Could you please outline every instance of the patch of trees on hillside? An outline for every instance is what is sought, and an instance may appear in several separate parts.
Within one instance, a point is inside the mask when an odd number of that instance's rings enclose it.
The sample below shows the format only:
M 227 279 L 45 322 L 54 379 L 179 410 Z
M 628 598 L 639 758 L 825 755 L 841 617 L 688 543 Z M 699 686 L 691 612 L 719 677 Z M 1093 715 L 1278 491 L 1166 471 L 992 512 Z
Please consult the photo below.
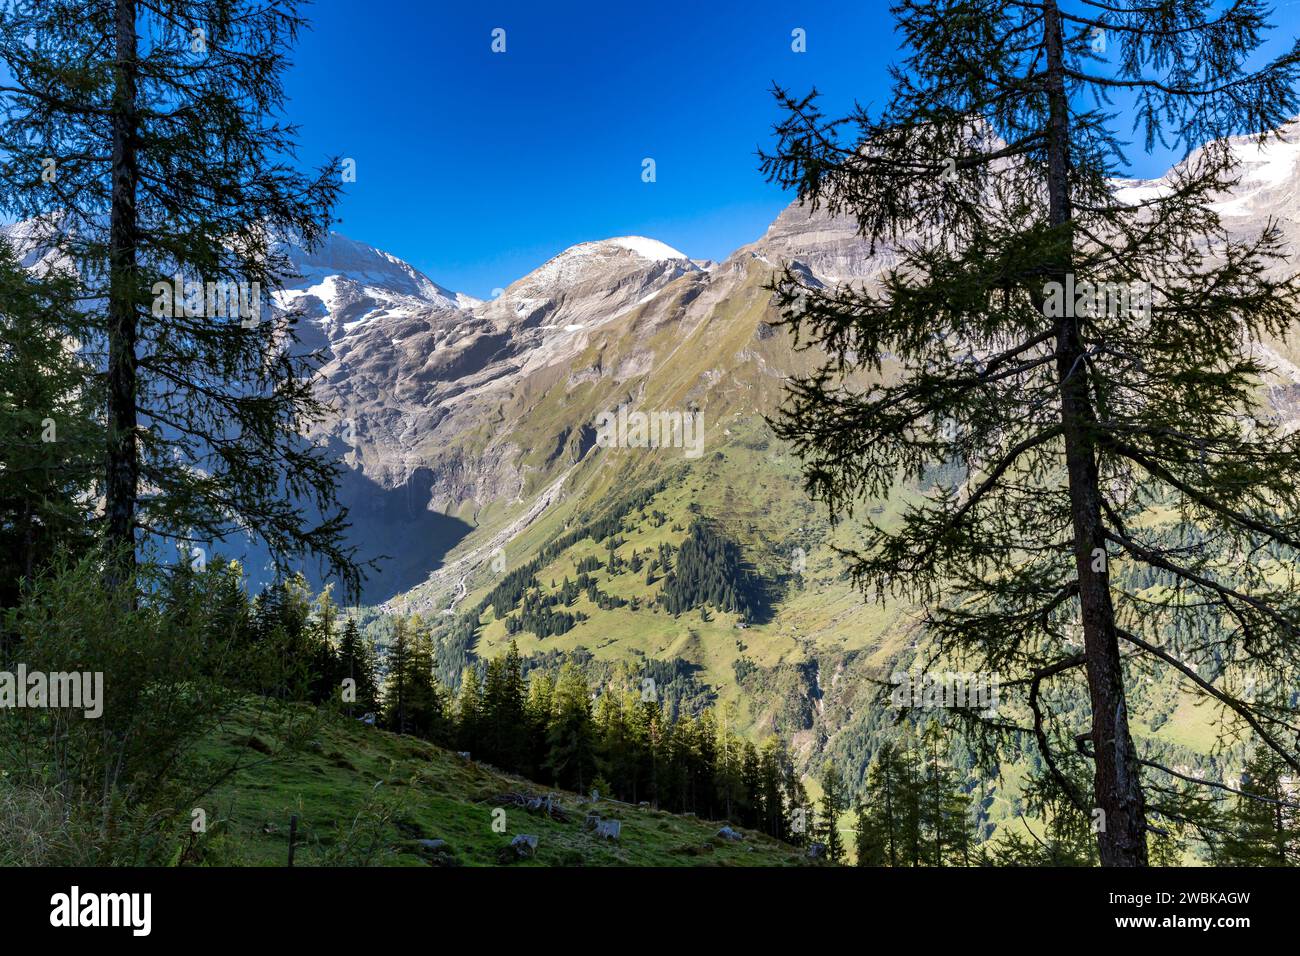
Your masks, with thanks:
M 755 598 L 756 586 L 743 566 L 739 547 L 704 520 L 697 519 L 692 523 L 687 536 L 678 549 L 673 570 L 664 577 L 659 601 L 670 613 L 678 614 L 708 605 L 721 611 L 739 614 L 748 621 L 755 613 L 759 605 Z
M 513 634 L 528 631 L 542 638 L 564 634 L 588 616 L 579 611 L 571 612 L 561 609 L 572 602 L 573 597 L 566 597 L 571 584 L 566 578 L 565 586 L 557 594 L 543 595 L 537 590 L 529 590 L 523 594 L 518 613 L 509 615 L 504 619 L 507 634 Z
M 666 482 L 659 481 L 613 504 L 601 517 L 562 534 L 543 546 L 535 558 L 510 572 L 470 613 L 477 618 L 491 605 L 500 617 L 515 605 L 530 581 L 534 583 L 536 573 L 578 542 L 588 538 L 596 542 L 604 541 L 620 532 L 627 515 L 642 508 L 666 487 Z M 508 599 L 514 594 L 514 602 Z
M 594 695 L 585 672 L 573 659 L 556 672 L 534 668 L 525 680 L 525 663 L 512 643 L 507 653 L 489 663 L 483 680 L 473 668 L 465 673 L 451 716 L 451 743 L 491 765 L 563 788 L 631 802 L 647 802 L 665 811 L 693 813 L 708 819 L 729 820 L 797 844 L 809 839 L 803 821 L 809 809 L 807 796 L 785 745 L 774 736 L 759 746 L 734 732 L 735 715 L 706 707 L 693 715 L 666 707 L 652 678 L 601 687 Z

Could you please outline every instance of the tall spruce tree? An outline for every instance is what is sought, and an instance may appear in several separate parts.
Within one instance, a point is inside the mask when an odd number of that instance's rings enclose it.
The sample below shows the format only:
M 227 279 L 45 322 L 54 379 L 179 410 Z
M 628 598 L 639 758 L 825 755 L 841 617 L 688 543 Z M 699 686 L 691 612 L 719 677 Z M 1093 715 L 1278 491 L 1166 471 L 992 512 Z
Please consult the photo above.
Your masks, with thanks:
M 359 574 L 341 537 L 345 519 L 335 499 L 336 466 L 302 434 L 326 413 L 313 393 L 314 358 L 295 346 L 294 318 L 272 307 L 271 295 L 291 272 L 285 244 L 315 245 L 327 230 L 342 178 L 336 163 L 306 174 L 292 165 L 296 131 L 277 117 L 284 98 L 281 79 L 302 21 L 295 0 L 15 0 L 0 11 L 0 209 L 27 222 L 21 234 L 32 250 L 76 268 L 83 311 L 71 314 L 91 328 L 81 347 L 103 373 L 106 435 L 102 466 L 103 536 L 127 566 L 135 565 L 139 531 L 155 538 L 215 542 L 250 535 L 263 539 L 280 568 L 309 551 L 341 571 L 350 591 Z
M 819 825 L 816 832 L 819 839 L 826 846 L 826 857 L 829 862 L 838 865 L 844 861 L 846 854 L 844 841 L 840 829 L 840 818 L 849 806 L 841 774 L 833 761 L 826 761 L 821 778 L 822 795 L 819 807 Z
M 339 611 L 331 596 L 332 586 L 327 585 L 316 598 L 313 604 L 312 617 L 305 634 L 310 654 L 310 693 L 312 701 L 321 702 L 340 699 L 343 678 L 337 644 L 336 627 Z
M 779 742 L 773 737 L 764 742 L 761 754 L 751 741 L 745 741 L 741 762 L 741 777 L 747 804 L 747 823 L 783 840 L 788 834 L 788 821 L 783 800 L 782 779 L 779 762 Z
M 525 703 L 525 688 L 522 672 L 522 659 L 513 640 L 507 652 L 491 661 L 486 668 L 483 697 L 483 714 L 485 759 L 505 768 L 517 770 L 524 758 L 521 734 L 524 725 Z
M 873 827 L 865 804 L 859 800 L 853 805 L 854 828 L 855 864 L 860 867 L 883 865 L 882 841 Z
M 411 621 L 411 645 L 409 679 L 407 688 L 409 732 L 442 745 L 448 743 L 452 738 L 449 696 L 435 676 L 435 656 L 431 626 L 416 614 Z
M 923 784 L 919 756 L 912 747 L 887 741 L 883 743 L 868 769 L 862 810 L 859 814 L 856 837 L 860 864 L 894 866 L 921 866 L 925 842 L 923 833 L 922 794 Z
M 378 707 L 378 690 L 375 672 L 374 650 L 368 638 L 363 637 L 354 617 L 349 617 L 344 626 L 338 649 L 339 672 L 342 679 L 353 681 L 354 699 L 345 703 L 345 710 L 350 715 L 374 714 Z
M 715 746 L 716 758 L 715 778 L 717 795 L 722 815 L 729 820 L 737 820 L 745 789 L 743 770 L 744 741 L 730 730 L 736 721 L 737 711 L 734 702 L 728 702 L 723 705 L 721 718 L 718 722 Z
M 485 739 L 484 716 L 484 699 L 482 685 L 477 669 L 468 665 L 463 672 L 456 707 L 456 738 L 459 748 L 474 755 L 480 753 Z
M 907 51 L 887 108 L 827 118 L 815 99 L 776 91 L 786 113 L 764 171 L 813 207 L 853 219 L 887 264 L 875 283 L 823 289 L 788 267 L 776 282 L 776 299 L 799 341 L 827 353 L 816 373 L 796 379 L 775 428 L 803 456 L 808 491 L 842 518 L 864 499 L 890 499 L 910 483 L 925 493 L 902 506 L 897 524 L 864 519 L 864 544 L 845 551 L 858 584 L 925 606 L 930 639 L 948 655 L 1000 676 L 1009 705 L 996 720 L 965 713 L 986 761 L 1018 740 L 1033 739 L 1067 805 L 1084 819 L 1103 814 L 1096 838 L 1102 865 L 1146 865 L 1149 812 L 1174 819 L 1173 778 L 1137 751 L 1131 735 L 1126 688 L 1137 668 L 1178 681 L 1216 705 L 1295 770 L 1297 727 L 1283 692 L 1300 662 L 1295 554 L 1300 545 L 1300 492 L 1292 473 L 1300 442 L 1260 400 L 1269 364 L 1252 342 L 1288 332 L 1296 316 L 1300 286 L 1284 266 L 1284 237 L 1273 222 L 1253 236 L 1233 236 L 1211 205 L 1241 173 L 1226 137 L 1245 133 L 1263 140 L 1295 114 L 1300 43 L 1269 63 L 1247 63 L 1266 35 L 1268 8 L 1258 0 L 900 0 L 892 7 Z M 1160 188 L 1134 198 L 1116 189 L 1128 166 L 1118 125 L 1132 123 L 1146 149 L 1159 142 L 1191 153 Z M 1140 565 L 1160 573 L 1162 588 L 1142 593 L 1125 574 Z M 1087 693 L 1087 724 L 1069 722 L 1062 705 L 1072 694 Z M 1240 690 L 1250 677 L 1274 691 L 1251 697 Z
M 893 744 L 887 741 L 881 747 L 868 770 L 866 785 L 866 803 L 869 808 L 868 817 L 865 823 L 866 839 L 876 847 L 871 854 L 872 860 L 893 867 L 899 866 L 902 856 L 902 846 L 908 842 L 900 838 L 905 805 L 910 795 L 904 792 L 904 775 L 900 760 Z
M 555 689 L 554 710 L 548 733 L 548 752 L 546 764 L 557 784 L 583 793 L 596 775 L 596 740 L 587 680 L 581 669 L 571 661 L 563 666 Z
M 530 676 L 525 713 L 525 719 L 522 731 L 527 741 L 527 763 L 526 772 L 530 774 L 540 774 L 545 764 L 548 749 L 547 738 L 553 712 L 555 689 L 554 678 L 546 672 L 536 671 Z
M 387 672 L 383 696 L 383 727 L 398 733 L 410 733 L 414 672 L 415 668 L 413 638 L 407 619 L 397 615 L 393 620 L 393 633 L 387 649 Z
M 924 767 L 918 802 L 920 823 L 925 835 L 924 861 L 929 866 L 969 865 L 971 848 L 974 839 L 973 826 L 969 814 L 969 801 L 958 785 L 956 775 L 948 758 L 948 739 L 938 721 L 934 720 L 927 725 L 921 736 Z

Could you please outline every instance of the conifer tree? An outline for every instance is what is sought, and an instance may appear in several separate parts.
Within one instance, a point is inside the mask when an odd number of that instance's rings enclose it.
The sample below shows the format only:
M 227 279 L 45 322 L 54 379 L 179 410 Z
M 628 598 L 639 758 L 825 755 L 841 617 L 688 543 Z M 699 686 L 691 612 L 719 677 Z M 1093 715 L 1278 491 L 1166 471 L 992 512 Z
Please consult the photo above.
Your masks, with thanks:
M 1008 749 L 1025 734 L 1034 740 L 1065 805 L 1083 820 L 1105 814 L 1095 837 L 1103 865 L 1146 865 L 1149 815 L 1166 809 L 1147 792 L 1170 777 L 1134 746 L 1128 711 L 1132 667 L 1178 680 L 1215 703 L 1296 771 L 1297 724 L 1280 690 L 1251 699 L 1240 690 L 1249 674 L 1278 689 L 1298 670 L 1300 490 L 1293 477 L 1300 441 L 1261 400 L 1259 385 L 1271 369 L 1251 341 L 1287 333 L 1296 319 L 1300 290 L 1277 224 L 1243 237 L 1225 228 L 1212 204 L 1241 173 L 1227 136 L 1247 134 L 1262 142 L 1296 114 L 1300 42 L 1269 62 L 1251 62 L 1269 26 L 1263 0 L 1154 2 L 1147 0 L 901 0 L 893 7 L 907 51 L 884 109 L 827 118 L 815 99 L 776 91 L 787 112 L 764 170 L 810 205 L 855 220 L 866 241 L 891 253 L 878 282 L 822 288 L 789 267 L 776 282 L 778 304 L 801 343 L 827 353 L 818 370 L 795 381 L 775 429 L 804 458 L 807 489 L 839 518 L 864 500 L 895 497 L 907 483 L 925 490 L 893 524 L 864 521 L 865 545 L 847 553 L 856 582 L 883 595 L 904 596 L 926 607 L 929 639 L 969 670 L 996 673 L 1025 720 L 964 715 L 984 750 Z M 1157 192 L 1134 199 L 1116 188 L 1128 166 L 1110 97 L 1124 96 L 1144 148 L 1160 143 L 1192 153 Z M 1155 568 L 1167 581 L 1158 596 L 1138 592 L 1120 572 L 1129 567 Z M 1087 727 L 1076 726 L 1060 703 L 1073 689 L 1088 695 Z M 1173 634 L 1204 634 L 1175 645 Z
M 870 821 L 882 850 L 881 862 L 895 868 L 900 865 L 909 842 L 903 836 L 905 823 L 908 819 L 906 808 L 911 797 L 907 790 L 905 773 L 894 746 L 885 741 L 869 769 L 867 779 L 867 799 L 873 811 Z
M 355 701 L 345 702 L 345 710 L 351 716 L 377 712 L 378 706 L 378 690 L 375 672 L 374 652 L 370 641 L 362 636 L 354 617 L 349 617 L 344 626 L 338 649 L 340 678 L 354 681 Z
M 885 841 L 868 812 L 866 804 L 858 800 L 854 807 L 855 864 L 860 867 L 883 866 L 886 860 L 885 849 Z
M 751 740 L 743 740 L 739 747 L 739 770 L 741 797 L 740 819 L 747 825 L 771 834 L 775 828 L 777 834 L 784 834 L 784 819 L 770 820 L 768 812 L 766 779 L 763 756 Z M 775 792 L 779 800 L 780 790 L 778 785 Z
M 620 706 L 622 725 L 624 754 L 622 758 L 624 789 L 631 801 L 639 803 L 646 798 L 647 792 L 649 753 L 649 729 L 645 711 L 640 704 L 640 696 L 636 691 L 629 689 L 623 693 Z
M 530 677 L 523 732 L 527 735 L 528 747 L 528 762 L 526 772 L 540 775 L 545 765 L 548 751 L 548 735 L 554 709 L 555 681 L 549 674 L 535 670 Z
M 481 752 L 485 736 L 483 713 L 484 707 L 482 687 L 476 667 L 470 666 L 463 671 L 456 709 L 456 738 L 460 749 L 473 755 Z
M 411 728 L 409 732 L 440 745 L 448 744 L 452 738 L 449 696 L 435 676 L 435 658 L 430 625 L 418 615 L 412 618 L 412 630 L 407 713 Z
M 843 837 L 840 831 L 840 816 L 849 808 L 842 779 L 834 761 L 826 761 L 820 781 L 823 791 L 819 811 L 820 824 L 817 833 L 820 840 L 826 847 L 826 856 L 829 862 L 838 865 L 843 862 L 846 854 Z
M 718 723 L 715 747 L 716 755 L 715 781 L 721 812 L 727 820 L 739 819 L 740 807 L 744 804 L 745 782 L 743 771 L 745 750 L 743 740 L 729 731 L 736 718 L 735 703 L 729 702 L 723 706 L 722 718 Z
M 668 765 L 671 754 L 671 741 L 661 705 L 657 700 L 644 700 L 640 702 L 641 719 L 644 723 L 646 735 L 646 774 L 648 790 L 652 801 L 656 806 L 670 794 Z
M 309 646 L 311 700 L 317 703 L 339 699 L 342 677 L 337 646 L 336 629 L 338 610 L 331 597 L 331 585 L 327 585 L 313 602 L 312 616 L 306 629 L 305 636 Z
M 397 616 L 393 619 L 393 634 L 388 651 L 388 671 L 384 694 L 383 726 L 396 732 L 416 736 L 444 745 L 452 741 L 448 696 L 433 673 L 435 665 L 430 627 L 419 615 L 409 617 Z
M 242 566 L 237 562 L 218 557 L 209 566 L 212 585 L 206 621 L 206 638 L 210 647 L 228 646 L 244 650 L 241 644 L 248 636 L 252 605 L 244 585 Z
M 659 778 L 661 800 L 666 810 L 689 810 L 688 790 L 689 786 L 689 725 L 681 719 L 668 719 L 664 721 Z
M 947 864 L 955 866 L 972 866 L 978 855 L 977 839 L 971 811 L 971 800 L 968 794 L 954 786 L 943 791 L 940 806 L 940 817 L 945 829 L 942 843 L 947 851 Z
M 908 762 L 892 742 L 882 744 L 868 770 L 865 791 L 866 820 L 859 820 L 859 854 L 866 853 L 870 865 L 887 865 L 893 867 L 917 863 L 915 857 L 910 857 L 910 851 L 919 841 L 919 815 L 915 812 L 916 792 Z
M 717 722 L 712 708 L 704 708 L 694 717 L 692 729 L 692 803 L 695 812 L 713 820 L 719 816 L 716 806 L 717 786 Z
M 314 553 L 341 571 L 351 591 L 359 575 L 342 537 L 344 518 L 335 498 L 336 466 L 303 434 L 326 413 L 313 391 L 314 359 L 295 346 L 294 318 L 272 307 L 271 295 L 291 272 L 284 244 L 312 246 L 325 234 L 342 181 L 337 163 L 308 174 L 293 169 L 296 130 L 279 119 L 289 52 L 303 23 L 296 0 L 14 0 L 0 12 L 0 209 L 21 221 L 32 252 L 76 266 L 82 309 L 67 318 L 88 325 L 80 346 L 102 372 L 106 451 L 101 467 L 104 537 L 127 570 L 135 565 L 138 532 L 162 540 L 219 542 L 251 534 L 263 539 L 281 571 L 296 554 Z
M 789 839 L 792 835 L 788 810 L 792 808 L 787 801 L 787 781 L 792 774 L 787 757 L 778 738 L 770 736 L 764 743 L 757 761 L 752 743 L 746 747 L 744 772 L 754 811 L 759 817 L 758 825 L 767 833 L 779 839 Z
M 267 585 L 255 600 L 249 616 L 246 646 L 248 658 L 244 672 L 237 676 L 257 692 L 284 700 L 304 701 L 311 698 L 313 690 L 312 668 L 317 660 L 311 626 L 311 603 L 310 588 L 302 574 L 294 574 Z
M 410 712 L 414 663 L 412 641 L 407 619 L 396 615 L 393 619 L 393 633 L 387 651 L 387 671 L 383 699 L 383 724 L 387 729 L 400 733 L 408 733 L 411 727 Z
M 622 784 L 627 780 L 628 738 L 621 703 L 617 695 L 611 689 L 607 689 L 597 697 L 594 717 L 595 731 L 598 743 L 597 769 L 606 782 L 612 780 L 620 782 L 616 788 L 621 796 L 624 792 Z M 614 790 L 606 790 L 610 795 L 614 795 Z
M 947 757 L 948 740 L 937 720 L 929 723 L 921 735 L 921 745 L 924 751 L 924 774 L 918 794 L 920 825 L 925 834 L 924 862 L 929 866 L 969 865 L 973 830 L 969 814 L 969 801 L 957 785 L 956 776 Z
M 502 655 L 487 662 L 484 676 L 482 714 L 483 738 L 481 759 L 506 769 L 514 769 L 509 756 L 512 747 L 512 735 L 517 732 L 518 723 L 512 725 L 507 722 L 508 705 L 507 698 L 506 658 Z
M 548 753 L 546 765 L 553 775 L 557 785 L 583 793 L 595 775 L 596 752 L 594 727 L 591 717 L 589 690 L 585 676 L 576 664 L 568 661 L 562 669 L 555 691 L 554 713 L 548 733 Z

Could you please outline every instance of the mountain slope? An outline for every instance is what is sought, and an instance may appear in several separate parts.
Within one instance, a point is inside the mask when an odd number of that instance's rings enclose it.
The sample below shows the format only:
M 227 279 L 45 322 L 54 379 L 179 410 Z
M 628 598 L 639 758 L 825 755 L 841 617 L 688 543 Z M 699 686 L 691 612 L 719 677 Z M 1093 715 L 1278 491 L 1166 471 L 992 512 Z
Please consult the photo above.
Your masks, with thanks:
M 333 340 L 323 388 L 339 407 L 347 461 L 362 481 L 350 500 L 359 529 L 383 527 L 377 545 L 398 553 L 401 587 L 380 578 L 365 601 L 438 616 L 447 678 L 453 678 L 468 653 L 492 658 L 514 639 L 526 655 L 579 654 L 599 668 L 640 667 L 648 660 L 679 661 L 696 693 L 736 707 L 738 721 L 756 737 L 777 729 L 791 738 L 806 767 L 832 748 L 864 761 L 863 740 L 883 719 L 870 682 L 907 660 L 920 636 L 914 608 L 864 599 L 850 584 L 833 547 L 854 544 L 852 527 L 835 528 L 803 495 L 798 461 L 774 438 L 763 418 L 779 407 L 787 377 L 811 369 L 815 356 L 797 351 L 778 321 L 767 286 L 775 269 L 788 261 L 819 283 L 868 282 L 893 261 L 888 247 L 871 255 L 852 224 L 792 206 L 756 241 L 708 267 L 649 240 L 624 238 L 576 245 L 511 285 L 496 299 L 463 309 L 432 302 L 412 315 L 382 310 Z M 764 599 L 764 614 L 747 619 L 711 608 L 672 615 L 660 604 L 665 572 L 648 569 L 654 557 L 680 547 L 695 520 L 707 521 L 736 546 Z M 1228 229 L 1245 235 L 1276 215 L 1293 242 L 1300 238 L 1300 136 L 1294 123 L 1272 144 L 1235 143 L 1244 161 L 1242 182 L 1221 204 Z M 606 447 L 596 439 L 600 415 L 620 409 L 702 416 L 703 449 L 697 458 L 681 447 Z M 1150 713 L 1141 734 L 1175 748 L 1175 757 L 1224 769 L 1204 752 L 1214 717 L 1189 711 L 1169 688 L 1138 688 L 1134 699 Z M 565 580 L 587 579 L 577 596 L 551 608 L 574 619 L 540 632 L 525 625 L 521 600 L 499 602 L 498 585 L 526 567 L 528 592 L 538 601 L 559 601 Z M 1299 340 L 1258 344 L 1276 368 L 1268 399 L 1290 421 L 1300 407 Z M 455 523 L 455 534 L 441 538 L 418 530 L 430 514 Z M 1164 181 L 1117 184 L 1136 199 Z M 886 524 L 907 494 L 889 505 L 867 505 Z M 1014 807 L 1014 786 L 997 800 Z M 387 523 L 367 521 L 378 509 Z
M 282 751 L 265 718 L 229 726 L 206 747 L 206 756 L 222 767 L 238 761 L 244 767 L 205 799 L 220 812 L 208 814 L 209 833 L 201 862 L 213 865 L 284 865 L 288 857 L 290 818 L 297 817 L 294 865 L 392 865 L 485 866 L 509 861 L 526 866 L 682 866 L 686 865 L 763 866 L 803 865 L 807 861 L 800 849 L 744 829 L 744 840 L 734 841 L 716 837 L 720 824 L 603 799 L 595 802 L 566 791 L 552 790 L 499 772 L 418 739 L 381 731 L 336 715 L 315 726 L 301 747 Z M 589 812 L 622 825 L 617 842 L 599 837 L 584 824 Z M 512 860 L 510 842 L 518 833 L 539 837 L 535 857 Z M 514 801 L 551 795 L 554 811 L 550 815 Z M 286 724 L 312 717 L 291 710 L 282 715 Z

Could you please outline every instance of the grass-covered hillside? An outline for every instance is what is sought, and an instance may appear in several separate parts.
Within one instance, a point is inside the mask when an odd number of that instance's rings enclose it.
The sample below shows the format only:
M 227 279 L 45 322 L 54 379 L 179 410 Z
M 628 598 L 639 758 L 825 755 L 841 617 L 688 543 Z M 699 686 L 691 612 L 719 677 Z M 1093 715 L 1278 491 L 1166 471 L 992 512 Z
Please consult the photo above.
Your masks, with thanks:
M 420 740 L 379 730 L 342 716 L 321 718 L 290 708 L 273 721 L 249 718 L 225 725 L 203 748 L 215 767 L 238 763 L 241 768 L 204 799 L 207 833 L 194 836 L 188 860 L 219 865 L 286 865 L 292 816 L 298 816 L 295 865 L 580 866 L 786 866 L 807 863 L 802 850 L 753 831 L 736 829 L 745 839 L 731 840 L 716 836 L 723 824 L 602 799 L 595 801 L 511 776 Z M 590 814 L 622 824 L 617 841 L 598 836 L 586 823 Z M 511 840 L 520 833 L 538 837 L 535 856 L 525 857 L 510 849 Z M 291 748 L 282 744 L 287 719 L 308 722 L 293 732 L 299 739 Z M 529 810 L 526 801 L 550 795 L 552 811 Z

